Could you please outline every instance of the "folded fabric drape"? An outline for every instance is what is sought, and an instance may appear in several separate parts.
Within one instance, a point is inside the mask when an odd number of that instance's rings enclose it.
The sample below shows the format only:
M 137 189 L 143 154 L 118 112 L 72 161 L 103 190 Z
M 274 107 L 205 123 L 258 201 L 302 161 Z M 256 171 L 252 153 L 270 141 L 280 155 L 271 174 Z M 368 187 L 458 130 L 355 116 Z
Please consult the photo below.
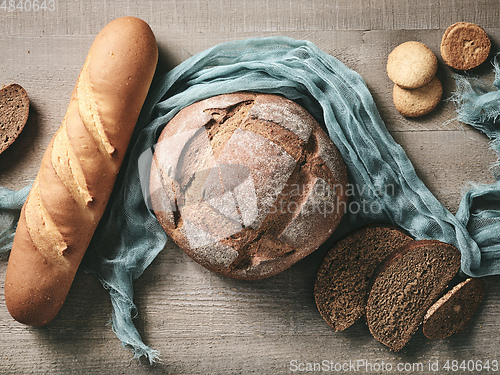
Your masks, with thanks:
M 149 165 L 156 140 L 164 126 L 179 110 L 197 101 L 216 95 L 239 91 L 250 91 L 279 94 L 297 102 L 309 111 L 325 129 L 340 151 L 347 166 L 350 181 L 348 194 L 350 199 L 344 219 L 334 236 L 340 236 L 347 231 L 371 222 L 385 222 L 400 226 L 417 239 L 436 239 L 455 245 L 462 254 L 461 268 L 464 273 L 473 276 L 500 274 L 500 247 L 497 233 L 500 233 L 500 212 L 483 205 L 500 199 L 500 185 L 496 184 L 474 188 L 464 196 L 456 216 L 449 212 L 434 196 L 417 176 L 410 160 L 388 132 L 366 85 L 361 76 L 310 42 L 281 37 L 269 37 L 224 43 L 193 56 L 163 76 L 155 78 L 142 112 L 126 158 L 106 212 L 94 236 L 83 263 L 84 267 L 98 277 L 111 296 L 113 307 L 113 329 L 124 345 L 131 345 L 136 356 L 146 356 L 152 363 L 158 359 L 158 353 L 143 343 L 131 319 L 137 312 L 133 300 L 133 283 L 163 248 L 168 239 L 148 206 L 148 183 Z M 27 194 L 12 192 L 3 189 L 0 194 L 1 215 L 10 214 L 10 221 L 2 235 L 2 250 L 8 251 L 14 220 L 12 214 L 17 213 Z M 497 132 L 487 115 L 476 127 L 496 141 Z M 493 112 L 493 122 L 498 118 L 498 112 Z M 498 152 L 498 142 L 493 145 Z

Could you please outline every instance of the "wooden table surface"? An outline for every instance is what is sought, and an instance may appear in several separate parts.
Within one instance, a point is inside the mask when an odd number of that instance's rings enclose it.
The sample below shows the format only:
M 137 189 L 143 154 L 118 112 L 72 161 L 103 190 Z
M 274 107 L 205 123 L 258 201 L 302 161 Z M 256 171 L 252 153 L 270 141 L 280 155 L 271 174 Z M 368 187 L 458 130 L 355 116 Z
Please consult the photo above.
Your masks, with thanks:
M 378 0 L 238 0 L 48 1 L 46 11 L 27 10 L 28 2 L 23 0 L 23 9 L 8 10 L 13 1 L 0 1 L 0 85 L 16 82 L 25 87 L 31 99 L 30 120 L 22 135 L 0 158 L 0 187 L 21 188 L 34 180 L 44 150 L 63 118 L 73 86 L 94 37 L 107 22 L 119 16 L 132 15 L 146 20 L 156 34 L 160 52 L 160 69 L 167 70 L 196 53 L 221 42 L 256 36 L 284 35 L 299 39 L 308 39 L 358 72 L 364 77 L 390 132 L 406 151 L 421 178 L 444 205 L 455 213 L 461 196 L 468 182 L 493 182 L 490 166 L 497 160 L 483 135 L 457 122 L 453 104 L 444 100 L 434 113 L 420 119 L 408 120 L 399 115 L 392 103 L 392 85 L 385 73 L 386 57 L 397 44 L 410 40 L 425 42 L 439 58 L 438 74 L 444 84 L 444 97 L 448 98 L 455 85 L 451 70 L 440 60 L 439 47 L 444 30 L 455 21 L 469 21 L 483 26 L 491 37 L 494 50 L 498 51 L 500 43 L 499 0 L 414 1 Z M 360 321 L 343 333 L 334 333 L 318 314 L 312 292 L 315 273 L 326 250 L 322 248 L 283 273 L 264 281 L 244 282 L 221 277 L 202 268 L 170 242 L 135 284 L 135 300 L 140 312 L 135 322 L 145 342 L 161 352 L 162 362 L 152 366 L 143 361 L 133 360 L 130 352 L 122 347 L 109 326 L 111 304 L 107 293 L 94 277 L 79 270 L 64 307 L 54 321 L 43 328 L 28 327 L 13 321 L 6 309 L 0 291 L 0 373 L 95 374 L 140 374 L 144 373 L 209 374 L 250 373 L 267 374 L 300 373 L 298 365 L 325 361 L 339 363 L 362 361 L 374 367 L 360 367 L 358 373 L 383 373 L 389 363 L 395 373 L 399 363 L 407 366 L 405 373 L 437 373 L 429 370 L 429 363 L 439 362 L 441 374 L 447 361 L 458 360 L 500 360 L 500 276 L 486 278 L 487 289 L 484 301 L 464 333 L 442 340 L 428 341 L 420 330 L 400 353 L 392 353 L 372 338 L 364 322 Z M 492 80 L 491 66 L 487 63 L 473 74 Z M 2 290 L 7 261 L 0 259 L 0 285 Z M 469 372 L 458 368 L 455 374 Z

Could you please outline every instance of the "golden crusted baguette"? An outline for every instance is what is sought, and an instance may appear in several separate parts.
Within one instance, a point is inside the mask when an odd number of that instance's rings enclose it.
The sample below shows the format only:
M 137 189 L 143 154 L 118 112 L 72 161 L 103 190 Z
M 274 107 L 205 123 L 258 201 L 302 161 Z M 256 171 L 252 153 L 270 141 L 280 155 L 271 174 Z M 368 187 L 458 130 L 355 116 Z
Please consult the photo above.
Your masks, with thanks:
M 149 26 L 142 20 L 131 17 L 123 17 L 110 22 L 97 36 L 91 47 L 71 97 L 67 112 L 59 129 L 51 141 L 43 157 L 40 169 L 21 214 L 8 264 L 5 283 L 5 300 L 9 311 L 13 318 L 22 323 L 32 325 L 45 325 L 53 319 L 60 309 L 67 295 L 79 265 L 105 209 L 137 120 L 152 80 L 158 59 L 156 40 Z

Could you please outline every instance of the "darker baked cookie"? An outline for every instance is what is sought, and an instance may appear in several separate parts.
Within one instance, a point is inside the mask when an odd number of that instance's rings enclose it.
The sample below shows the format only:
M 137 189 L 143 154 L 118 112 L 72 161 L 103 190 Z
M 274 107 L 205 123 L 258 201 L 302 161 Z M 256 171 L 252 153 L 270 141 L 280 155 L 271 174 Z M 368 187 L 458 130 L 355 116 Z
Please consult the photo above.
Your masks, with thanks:
M 441 55 L 445 63 L 452 68 L 459 70 L 468 70 L 478 66 L 486 60 L 490 52 L 491 44 L 490 40 L 486 32 L 479 26 L 473 23 L 459 22 L 448 27 L 443 36 L 440 49 Z

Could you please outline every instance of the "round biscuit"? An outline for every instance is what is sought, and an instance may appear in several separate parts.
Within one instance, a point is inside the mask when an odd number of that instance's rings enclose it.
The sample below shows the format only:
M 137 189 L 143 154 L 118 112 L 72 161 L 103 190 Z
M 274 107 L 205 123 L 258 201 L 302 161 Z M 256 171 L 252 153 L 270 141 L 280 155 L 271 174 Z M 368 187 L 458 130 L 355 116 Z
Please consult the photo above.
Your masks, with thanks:
M 437 72 L 438 64 L 435 54 L 423 43 L 415 41 L 409 41 L 399 45 L 389 54 L 387 62 L 387 74 L 392 81 L 403 88 L 410 89 L 414 89 L 422 86 L 430 82 Z
M 452 68 L 459 70 L 469 70 L 478 66 L 484 62 L 489 55 L 491 47 L 491 42 L 485 30 L 476 24 L 464 22 L 458 22 L 448 27 L 443 36 L 440 48 L 441 55 L 445 63 Z
M 396 108 L 403 116 L 413 118 L 422 116 L 434 110 L 439 103 L 441 99 L 443 91 L 440 80 L 435 76 L 428 84 L 416 89 L 405 89 L 395 84 L 393 90 L 393 101 Z

